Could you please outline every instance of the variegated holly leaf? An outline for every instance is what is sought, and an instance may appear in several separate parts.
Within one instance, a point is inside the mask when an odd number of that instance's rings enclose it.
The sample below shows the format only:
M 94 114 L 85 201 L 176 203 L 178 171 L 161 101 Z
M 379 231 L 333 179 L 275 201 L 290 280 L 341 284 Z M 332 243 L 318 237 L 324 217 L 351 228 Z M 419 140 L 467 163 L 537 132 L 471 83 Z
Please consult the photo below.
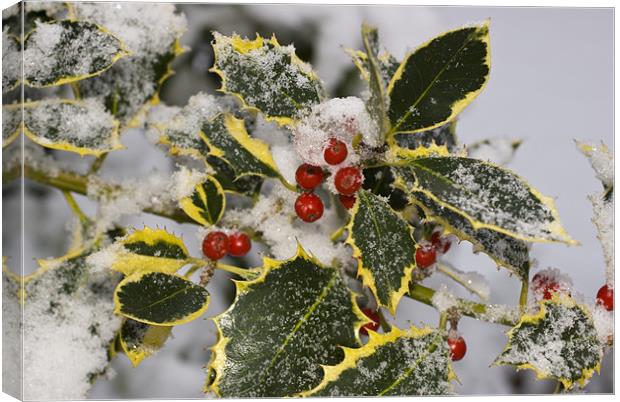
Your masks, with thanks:
M 439 223 L 446 229 L 446 233 L 452 233 L 462 240 L 472 242 L 476 251 L 480 251 L 488 255 L 500 266 L 507 268 L 521 279 L 527 279 L 530 266 L 529 247 L 526 242 L 488 228 L 475 229 L 466 217 L 442 205 L 420 191 L 409 191 L 411 201 L 422 208 L 428 220 Z
M 145 359 L 161 349 L 171 333 L 172 326 L 157 326 L 143 323 L 130 319 L 125 319 L 121 328 L 119 338 L 119 342 L 122 349 L 129 359 L 135 368 Z
M 267 120 L 275 121 L 281 124 L 290 124 L 304 112 L 320 102 L 323 95 L 322 85 L 312 68 L 297 57 L 293 45 L 281 46 L 275 38 L 265 39 L 258 35 L 254 40 L 245 39 L 235 34 L 230 37 L 214 32 L 215 41 L 213 45 L 215 56 L 214 66 L 210 69 L 221 77 L 222 85 L 220 91 L 234 95 L 239 98 L 245 108 L 262 112 Z
M 391 123 L 391 133 L 414 133 L 431 130 L 442 125 L 451 120 L 463 110 L 481 91 L 488 78 L 490 68 L 489 37 L 488 22 L 481 25 L 463 28 L 448 32 L 431 40 L 408 55 L 399 67 L 388 86 L 388 94 L 390 98 L 390 105 L 388 113 Z
M 378 54 L 377 58 L 382 80 L 387 85 L 390 81 L 401 63 L 390 53 L 384 51 Z M 349 56 L 358 70 L 362 78 L 366 81 L 368 81 L 370 77 L 369 70 L 369 61 L 366 52 L 358 50 L 348 49 L 348 48 L 344 50 Z
M 62 85 L 98 75 L 108 69 L 117 61 L 128 54 L 122 42 L 116 37 L 97 25 L 89 22 L 64 20 L 53 22 L 39 22 L 34 30 L 25 39 L 23 49 L 24 81 L 26 85 L 33 87 L 45 87 Z
M 21 104 L 11 104 L 9 105 L 3 105 L 2 110 L 2 146 L 3 148 L 9 145 L 18 137 L 21 132 L 22 112 L 22 108 Z
M 454 152 L 458 144 L 455 132 L 456 125 L 456 121 L 452 121 L 434 129 L 426 131 L 419 132 L 414 135 L 401 133 L 394 134 L 394 143 L 396 146 L 410 150 L 415 150 L 421 148 L 429 148 L 435 146 L 445 146 L 448 152 Z
M 466 219 L 473 229 L 489 229 L 524 241 L 537 242 L 562 242 L 570 244 L 576 244 L 565 231 L 561 224 L 552 199 L 544 196 L 511 171 L 490 163 L 474 159 L 453 156 L 428 158 L 408 159 L 400 164 L 399 173 L 406 188 L 410 191 L 421 193 L 439 205 L 450 210 Z
M 393 171 L 395 167 L 387 166 L 378 166 L 376 167 L 370 167 L 363 170 L 363 174 L 364 178 L 363 183 L 363 188 L 388 200 L 390 206 L 397 211 L 403 210 L 408 203 L 407 194 L 402 190 L 394 186 L 395 177 Z
M 379 334 L 373 331 L 369 332 L 369 341 L 363 347 L 355 349 L 343 348 L 346 357 L 342 362 L 334 366 L 324 366 L 324 379 L 317 387 L 300 395 L 305 396 L 339 397 L 346 396 L 395 396 L 444 395 L 452 393 L 451 381 L 455 376 L 451 368 L 447 338 L 443 333 L 428 327 L 421 329 L 412 326 L 407 332 L 394 327 L 389 333 Z
M 159 93 L 164 83 L 173 73 L 170 65 L 177 56 L 184 52 L 179 39 L 186 29 L 187 22 L 184 16 L 177 12 L 174 4 L 125 3 L 121 5 L 114 3 L 97 3 L 75 2 L 68 5 L 71 18 L 89 21 L 104 27 L 123 41 L 131 54 L 118 62 L 104 73 L 94 78 L 79 82 L 79 89 L 83 96 L 99 97 L 114 116 L 119 119 L 124 126 L 137 127 L 143 114 L 150 106 L 159 102 Z
M 540 301 L 538 313 L 521 316 L 520 322 L 508 332 L 509 341 L 503 352 L 499 355 L 494 364 L 499 365 L 514 365 L 517 370 L 524 369 L 533 369 L 538 379 L 555 379 L 561 382 L 565 389 L 571 389 L 577 382 L 583 389 L 595 371 L 599 373 L 602 354 L 602 347 L 590 314 L 584 306 L 578 304 L 571 298 L 565 295 L 556 293 L 551 300 Z
M 145 227 L 143 230 L 139 230 L 119 239 L 111 245 L 91 255 L 88 260 L 92 265 L 103 266 L 127 275 L 154 271 L 168 273 L 174 273 L 184 266 L 190 263 L 191 257 L 182 240 L 164 230 Z
M 115 313 L 142 323 L 163 326 L 173 326 L 189 322 L 201 316 L 209 306 L 209 294 L 205 288 L 190 281 L 181 276 L 159 272 L 146 272 L 137 272 L 124 278 L 117 286 L 114 295 Z
M 22 25 L 25 37 L 36 28 L 36 21 L 49 22 L 59 18 L 61 13 L 65 10 L 64 4 L 60 2 L 19 2 L 3 10 L 2 17 L 2 23 L 3 29 L 7 29 L 10 34 L 20 37 L 22 32 Z M 22 19 L 22 7 L 25 8 Z
M 392 209 L 386 200 L 366 190 L 360 190 L 357 194 L 357 200 L 351 212 L 351 217 L 347 228 L 349 233 L 346 243 L 353 247 L 353 256 L 358 259 L 358 276 L 362 276 L 363 284 L 371 290 L 380 306 L 384 306 L 394 313 L 401 298 L 408 290 L 411 274 L 415 266 L 415 259 L 416 243 L 414 239 L 411 226 Z
M 206 180 L 195 187 L 191 195 L 180 200 L 179 204 L 182 210 L 192 219 L 202 225 L 207 226 L 213 225 L 217 223 L 224 213 L 226 201 L 224 190 L 218 181 L 211 176 L 207 176 Z
M 209 166 L 214 169 L 215 173 L 213 176 L 221 185 L 226 192 L 230 192 L 245 195 L 255 199 L 259 194 L 264 178 L 258 175 L 249 175 L 237 176 L 229 163 L 223 159 L 210 155 L 206 159 Z
M 370 96 L 366 103 L 366 107 L 371 117 L 377 123 L 382 138 L 388 132 L 390 125 L 387 114 L 388 103 L 386 87 L 387 83 L 383 78 L 380 61 L 378 55 L 379 51 L 378 32 L 376 28 L 363 23 L 362 28 L 362 40 L 366 53 L 366 64 L 368 68 L 368 83 L 370 92 Z
M 349 347 L 360 346 L 358 332 L 361 326 L 368 321 L 357 307 L 353 293 L 349 290 L 337 269 L 321 266 L 319 262 L 307 255 L 299 245 L 297 256 L 285 261 L 265 260 L 261 275 L 256 280 L 236 282 L 237 294 L 235 301 L 228 310 L 214 319 L 218 330 L 218 342 L 212 349 L 212 356 L 210 364 L 210 376 L 205 387 L 223 397 L 275 397 L 290 396 L 317 386 L 322 379 L 321 364 L 335 364 L 341 361 L 344 355 L 338 345 Z
M 21 45 L 19 39 L 16 35 L 7 33 L 9 32 L 5 28 L 2 32 L 2 92 L 5 93 L 17 87 L 20 81 L 22 73 L 22 56 Z
M 118 123 L 96 99 L 75 100 L 61 99 L 49 99 L 40 101 L 24 103 L 24 132 L 31 140 L 40 145 L 49 148 L 73 152 L 83 155 L 93 155 L 98 156 L 111 151 L 124 148 L 119 140 Z

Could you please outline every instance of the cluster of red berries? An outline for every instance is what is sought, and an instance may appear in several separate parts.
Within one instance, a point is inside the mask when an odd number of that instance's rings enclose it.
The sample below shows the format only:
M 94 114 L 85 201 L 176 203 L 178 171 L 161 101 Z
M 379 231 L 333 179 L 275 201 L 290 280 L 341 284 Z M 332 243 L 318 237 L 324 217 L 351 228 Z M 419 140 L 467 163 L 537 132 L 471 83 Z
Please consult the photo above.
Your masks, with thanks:
M 324 178 L 324 173 L 321 167 L 304 163 L 298 167 L 295 175 L 297 184 L 305 191 L 297 198 L 295 205 L 295 210 L 300 219 L 306 222 L 313 222 L 319 219 L 323 214 L 324 208 L 323 203 L 319 196 L 312 192 L 315 188 L 321 184 Z M 350 166 L 342 168 L 337 171 L 334 179 L 334 183 L 336 188 L 340 194 L 339 197 L 341 202 L 345 208 L 349 209 L 355 204 L 355 198 L 354 194 L 361 187 L 362 181 L 362 176 L 361 172 L 358 168 Z M 348 150 L 345 143 L 335 138 L 331 138 L 328 143 L 324 151 L 324 159 L 327 164 L 334 166 L 340 164 L 347 158 Z
M 434 231 L 431 236 L 430 241 L 425 241 L 420 243 L 416 250 L 415 256 L 417 268 L 418 267 L 423 269 L 429 267 L 435 263 L 437 259 L 437 255 L 439 255 L 447 253 L 451 246 L 451 241 L 449 237 L 445 236 L 442 237 L 440 231 Z
M 246 233 L 240 232 L 234 233 L 229 236 L 223 232 L 219 231 L 215 231 L 209 233 L 204 239 L 202 245 L 202 250 L 205 256 L 212 260 L 219 260 L 228 254 L 232 256 L 238 257 L 246 255 L 251 250 L 251 242 L 250 238 Z
M 550 300 L 554 293 L 559 293 L 566 292 L 570 297 L 570 292 L 567 291 L 566 286 L 560 283 L 550 276 L 539 273 L 536 273 L 532 279 L 532 287 L 535 293 L 542 296 L 543 300 Z M 596 303 L 604 308 L 608 311 L 613 311 L 614 303 L 613 296 L 614 298 L 614 293 L 613 288 L 609 287 L 609 285 L 603 285 L 598 291 L 596 297 Z

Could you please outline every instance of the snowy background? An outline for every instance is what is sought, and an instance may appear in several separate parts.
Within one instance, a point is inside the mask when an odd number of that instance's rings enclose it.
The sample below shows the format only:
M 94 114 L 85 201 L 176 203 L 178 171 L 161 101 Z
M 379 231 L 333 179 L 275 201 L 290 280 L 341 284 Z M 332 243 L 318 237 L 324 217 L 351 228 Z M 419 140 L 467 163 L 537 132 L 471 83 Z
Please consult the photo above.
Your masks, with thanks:
M 543 193 L 554 197 L 566 230 L 582 244 L 578 247 L 538 244 L 531 249 L 540 269 L 554 266 L 569 274 L 584 300 L 591 302 L 604 280 L 603 257 L 591 220 L 592 210 L 586 195 L 601 190 L 586 158 L 578 152 L 572 139 L 607 143 L 613 150 L 613 9 L 408 7 L 316 6 L 257 5 L 253 6 L 179 5 L 187 16 L 189 29 L 181 41 L 192 49 L 175 63 L 177 74 L 167 81 L 161 97 L 164 103 L 182 106 L 198 91 L 213 93 L 217 86 L 216 75 L 206 72 L 212 63 L 211 32 L 270 35 L 274 31 L 282 44 L 294 42 L 301 58 L 311 62 L 333 96 L 357 95 L 361 85 L 342 47 L 361 48 L 359 26 L 363 20 L 378 26 L 382 43 L 398 58 L 417 45 L 446 30 L 491 18 L 491 77 L 484 91 L 461 115 L 456 132 L 464 145 L 489 137 L 504 136 L 524 141 L 510 167 L 528 180 Z M 123 355 L 113 361 L 116 377 L 98 381 L 90 393 L 92 398 L 200 398 L 205 375 L 202 366 L 210 360 L 206 349 L 215 342 L 215 328 L 209 320 L 201 319 L 175 328 L 164 349 L 134 369 Z M 467 357 L 453 365 L 462 385 L 455 384 L 457 394 L 551 393 L 556 383 L 549 381 L 536 382 L 530 372 L 515 373 L 511 367 L 488 368 L 505 344 L 505 327 L 464 318 L 459 326 L 468 343 Z M 26 274 L 35 268 L 34 258 L 59 256 L 67 246 L 64 232 L 70 213 L 60 192 L 29 184 L 26 189 Z M 128 149 L 112 153 L 104 165 L 103 175 L 116 178 L 139 177 L 156 170 L 169 171 L 173 164 L 163 151 L 151 145 L 140 130 L 125 132 L 121 140 Z M 482 272 L 491 283 L 491 302 L 513 304 L 518 300 L 519 283 L 504 270 L 498 271 L 488 257 L 472 254 L 468 242 L 448 252 L 447 259 L 463 270 Z M 3 255 L 18 256 L 18 240 L 5 234 L 18 225 L 18 194 L 16 187 L 3 190 Z M 195 225 L 178 225 L 145 213 L 125 220 L 127 225 L 162 225 L 183 236 L 194 255 L 200 255 Z M 424 322 L 436 325 L 437 312 L 405 297 L 399 307 L 396 321 L 400 327 Z M 233 298 L 233 289 L 225 273 L 219 271 L 209 287 L 213 297 L 207 316 L 213 316 L 224 310 Z M 613 392 L 612 353 L 608 353 L 600 373 L 590 384 L 587 392 Z M 95 210 L 84 197 L 77 198 L 88 213 Z M 425 283 L 436 287 L 444 279 L 437 275 Z M 455 288 L 458 295 L 468 295 Z

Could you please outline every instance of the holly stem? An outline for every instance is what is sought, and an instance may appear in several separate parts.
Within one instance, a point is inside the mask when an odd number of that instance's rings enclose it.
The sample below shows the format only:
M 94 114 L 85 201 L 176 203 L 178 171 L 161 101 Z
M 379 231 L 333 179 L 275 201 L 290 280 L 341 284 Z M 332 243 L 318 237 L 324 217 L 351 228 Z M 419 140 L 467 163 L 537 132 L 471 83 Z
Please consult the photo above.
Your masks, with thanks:
M 90 223 L 88 218 L 83 212 L 77 203 L 71 192 L 67 191 L 62 191 L 63 194 L 69 206 L 72 211 L 78 218 L 82 224 L 86 224 Z
M 247 280 L 251 280 L 256 278 L 256 277 L 260 272 L 260 268 L 256 269 L 247 269 L 241 268 L 226 264 L 217 263 L 214 268 L 238 275 Z
M 284 187 L 293 192 L 298 193 L 297 186 L 296 186 L 288 182 L 284 177 L 280 176 L 278 176 L 280 182 L 281 182 Z
M 564 389 L 563 385 L 561 381 L 557 381 L 556 386 L 553 392 L 553 394 L 558 394 L 562 393 L 563 389 Z
M 187 279 L 190 279 L 191 275 L 192 275 L 198 270 L 202 268 L 206 265 L 206 262 L 202 262 L 199 264 L 195 264 L 189 269 L 187 271 L 183 276 Z
M 517 315 L 513 314 L 509 311 L 500 311 L 505 309 L 505 306 L 499 305 L 487 305 L 482 303 L 478 303 L 463 299 L 457 298 L 457 305 L 456 310 L 462 315 L 492 323 L 496 323 L 509 326 L 515 326 L 518 319 Z M 415 300 L 419 301 L 433 307 L 432 300 L 435 293 L 433 289 L 415 283 L 410 286 L 408 296 Z
M 521 288 L 519 300 L 519 306 L 520 314 L 524 314 L 526 309 L 528 296 L 529 282 L 529 281 L 527 274 L 525 278 L 523 278 Z
M 109 153 L 106 153 L 96 158 L 89 170 L 89 174 L 93 174 L 98 172 L 103 164 L 108 154 Z
M 439 329 L 445 330 L 447 326 L 447 315 L 445 311 L 443 312 L 441 312 L 440 315 L 439 326 L 438 324 Z
M 487 297 L 474 287 L 469 284 L 467 279 L 461 276 L 462 272 L 458 271 L 455 267 L 450 267 L 447 263 L 437 263 L 437 270 L 450 278 L 465 288 L 470 292 L 476 295 L 482 300 L 487 300 Z
M 336 242 L 341 235 L 342 235 L 346 228 L 346 225 L 344 225 L 336 230 L 330 235 L 330 239 L 332 242 Z

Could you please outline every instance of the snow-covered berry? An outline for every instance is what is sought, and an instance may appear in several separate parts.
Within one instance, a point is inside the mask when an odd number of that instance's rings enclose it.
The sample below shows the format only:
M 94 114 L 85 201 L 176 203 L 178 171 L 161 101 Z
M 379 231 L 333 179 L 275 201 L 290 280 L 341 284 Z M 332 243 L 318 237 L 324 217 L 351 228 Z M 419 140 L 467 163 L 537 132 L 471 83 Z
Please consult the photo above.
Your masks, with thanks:
M 324 151 L 324 158 L 326 162 L 330 165 L 337 165 L 343 162 L 347 158 L 348 152 L 347 147 L 345 143 L 335 138 L 330 138 L 326 147 Z
M 451 241 L 449 237 L 445 236 L 442 237 L 440 232 L 434 232 L 431 236 L 431 242 L 436 251 L 442 254 L 447 253 L 451 246 Z
M 346 209 L 350 209 L 354 206 L 356 199 L 355 195 L 347 195 L 339 194 L 339 199 L 341 203 Z
M 220 231 L 215 231 L 209 233 L 204 239 L 202 245 L 202 250 L 205 256 L 212 260 L 218 260 L 224 257 L 228 253 L 229 249 L 229 240 L 228 236 L 224 233 Z
M 340 194 L 349 195 L 353 194 L 361 188 L 362 182 L 362 175 L 359 169 L 355 167 L 346 167 L 339 170 L 338 171 L 335 176 L 334 183 L 337 190 Z
M 614 290 L 607 285 L 603 285 L 597 292 L 596 300 L 597 304 L 601 305 L 608 311 L 612 311 L 614 306 Z
M 246 233 L 242 232 L 238 232 L 229 236 L 229 253 L 230 255 L 238 257 L 246 255 L 251 249 L 251 242 L 250 238 Z
M 295 177 L 298 185 L 303 188 L 307 190 L 311 190 L 320 185 L 323 179 L 323 171 L 320 167 L 304 163 L 297 168 Z
M 436 262 L 436 251 L 431 243 L 422 243 L 416 248 L 415 258 L 417 267 L 424 269 L 432 265 Z
M 560 284 L 550 277 L 540 273 L 536 273 L 532 279 L 532 286 L 535 293 L 542 295 L 544 300 L 550 300 L 553 294 L 560 291 Z
M 448 343 L 450 350 L 450 356 L 452 361 L 458 361 L 462 359 L 465 355 L 467 350 L 466 344 L 464 338 L 461 336 L 454 336 L 452 337 L 448 337 Z
M 302 193 L 297 199 L 295 203 L 295 210 L 299 218 L 306 222 L 313 222 L 319 219 L 323 214 L 324 208 L 322 200 L 316 194 L 310 193 Z
M 368 335 L 368 331 L 375 331 L 379 328 L 380 324 L 380 319 L 378 314 L 376 311 L 369 308 L 365 308 L 361 310 L 368 318 L 373 321 L 364 325 L 360 329 L 360 333 L 363 335 Z

